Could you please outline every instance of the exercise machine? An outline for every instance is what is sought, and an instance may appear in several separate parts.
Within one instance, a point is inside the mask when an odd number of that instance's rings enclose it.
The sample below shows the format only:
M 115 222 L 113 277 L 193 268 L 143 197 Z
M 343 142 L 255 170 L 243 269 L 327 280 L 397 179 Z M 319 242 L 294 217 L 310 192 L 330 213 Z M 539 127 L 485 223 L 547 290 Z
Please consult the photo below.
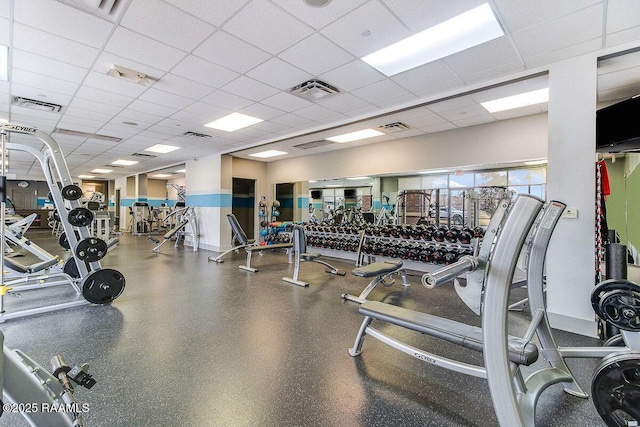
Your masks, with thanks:
M 151 250 L 158 255 L 160 248 L 167 242 L 175 238 L 174 248 L 184 243 L 186 237 L 191 237 L 193 245 L 193 252 L 198 251 L 199 243 L 199 233 L 197 217 L 193 207 L 183 207 L 174 210 L 164 218 L 165 223 L 169 223 L 174 219 L 176 220 L 174 225 L 163 236 L 162 242 L 149 236 L 148 239 L 157 245 Z
M 295 255 L 294 258 L 294 272 L 292 278 L 287 277 L 283 277 L 283 281 L 304 287 L 308 287 L 309 283 L 299 279 L 300 266 L 302 261 L 313 262 L 321 264 L 327 267 L 325 271 L 330 274 L 343 276 L 347 273 L 339 270 L 328 263 L 320 259 L 321 254 L 317 253 L 311 253 L 307 252 L 306 235 L 303 227 L 298 225 L 293 225 L 293 251 Z

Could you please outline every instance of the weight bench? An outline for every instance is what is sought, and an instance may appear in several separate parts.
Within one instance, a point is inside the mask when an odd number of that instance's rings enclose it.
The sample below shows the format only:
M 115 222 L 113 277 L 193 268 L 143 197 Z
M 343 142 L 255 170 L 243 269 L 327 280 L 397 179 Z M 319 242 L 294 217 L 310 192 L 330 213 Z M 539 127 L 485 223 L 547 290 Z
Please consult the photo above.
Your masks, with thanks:
M 250 265 L 253 251 L 261 253 L 265 250 L 282 249 L 287 249 L 289 257 L 289 261 L 291 264 L 291 250 L 293 247 L 293 243 L 285 243 L 266 245 L 256 245 L 254 240 L 249 240 L 234 214 L 228 214 L 227 217 L 233 232 L 241 246 L 236 248 L 242 248 L 247 252 L 246 265 L 240 265 L 239 268 L 251 272 L 257 272 L 258 270 Z M 210 261 L 222 262 L 221 255 L 216 258 L 209 257 Z M 222 254 L 224 255 L 235 249 L 232 249 Z
M 28 265 L 20 263 L 17 259 L 25 256 L 25 254 L 17 252 L 9 255 L 5 255 L 4 260 L 4 265 L 8 268 L 17 272 L 21 274 L 33 274 L 46 269 L 53 266 L 57 265 L 59 261 L 58 257 Z
M 282 279 L 283 281 L 304 287 L 308 287 L 310 283 L 299 280 L 299 273 L 301 260 L 311 262 L 315 262 L 323 265 L 327 267 L 326 272 L 331 274 L 344 276 L 347 272 L 342 272 L 331 265 L 319 259 L 322 255 L 319 253 L 307 253 L 306 237 L 305 232 L 303 227 L 297 225 L 293 227 L 293 251 L 295 252 L 294 265 L 294 273 L 292 278 L 284 277 Z
M 188 219 L 183 219 L 174 227 L 168 231 L 163 235 L 163 240 L 161 241 L 150 236 L 149 235 L 148 240 L 156 244 L 156 246 L 151 250 L 156 254 L 160 252 L 160 248 L 168 241 L 172 239 L 182 228 L 186 226 L 189 221 Z
M 357 277 L 375 277 L 358 296 L 356 296 L 346 293 L 342 295 L 343 299 L 359 303 L 361 304 L 365 302 L 368 295 L 378 284 L 382 284 L 387 287 L 392 285 L 396 279 L 387 280 L 391 275 L 400 274 L 403 282 L 403 286 L 409 286 L 406 271 L 403 267 L 403 263 L 400 259 L 394 261 L 374 262 L 367 265 L 358 267 L 352 270 L 352 274 Z

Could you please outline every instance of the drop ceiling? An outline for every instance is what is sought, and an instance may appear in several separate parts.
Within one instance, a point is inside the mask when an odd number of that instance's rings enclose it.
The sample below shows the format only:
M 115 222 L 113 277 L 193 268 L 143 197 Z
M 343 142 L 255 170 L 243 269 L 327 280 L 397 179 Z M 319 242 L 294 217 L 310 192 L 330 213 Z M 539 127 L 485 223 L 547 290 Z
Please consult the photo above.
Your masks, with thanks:
M 301 0 L 118 0 L 113 14 L 95 13 L 83 8 L 84 0 L 0 0 L 0 44 L 9 46 L 9 81 L 0 81 L 0 118 L 37 128 L 53 135 L 65 154 L 72 176 L 87 174 L 118 159 L 140 160 L 138 164 L 114 169 L 111 174 L 97 176 L 108 179 L 161 169 L 213 153 L 230 153 L 241 158 L 266 149 L 279 149 L 294 157 L 387 140 L 430 133 L 547 111 L 545 104 L 490 115 L 479 102 L 547 86 L 545 70 L 550 63 L 591 52 L 612 52 L 619 46 L 640 47 L 640 2 L 617 0 L 488 0 L 507 35 L 486 43 L 388 78 L 358 58 L 481 4 L 484 0 L 363 0 L 333 1 L 324 7 L 311 7 Z M 640 53 L 601 60 L 599 68 L 599 100 L 606 103 L 640 93 Z M 263 119 L 261 123 L 230 133 L 202 126 L 235 111 Z M 289 89 L 315 78 L 327 83 L 341 92 L 316 101 L 289 94 Z M 43 179 L 38 164 L 24 153 L 11 153 L 9 171 L 19 179 Z M 348 144 L 326 144 L 324 138 L 369 127 L 388 126 L 383 136 Z M 106 75 L 115 64 L 145 74 L 147 85 Z M 62 106 L 59 112 L 11 104 L 14 96 Z M 175 145 L 182 149 L 148 158 L 134 155 L 155 144 Z M 116 141 L 53 133 L 57 128 L 120 138 Z M 13 134 L 10 141 L 41 147 L 34 140 Z M 188 132 L 207 135 L 211 138 L 184 136 Z M 509 83 L 494 87 L 496 82 Z

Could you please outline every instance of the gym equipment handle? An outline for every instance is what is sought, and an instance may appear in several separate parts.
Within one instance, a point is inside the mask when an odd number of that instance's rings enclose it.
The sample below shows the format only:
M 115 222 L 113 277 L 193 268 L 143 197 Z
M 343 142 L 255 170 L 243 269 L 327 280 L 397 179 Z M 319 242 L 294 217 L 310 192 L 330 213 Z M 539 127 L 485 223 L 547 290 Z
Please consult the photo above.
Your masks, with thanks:
M 449 265 L 434 272 L 424 274 L 421 280 L 423 285 L 428 289 L 432 289 L 445 283 L 453 279 L 463 273 L 474 271 L 478 265 L 477 259 L 475 257 L 466 255 L 462 257 L 456 262 Z

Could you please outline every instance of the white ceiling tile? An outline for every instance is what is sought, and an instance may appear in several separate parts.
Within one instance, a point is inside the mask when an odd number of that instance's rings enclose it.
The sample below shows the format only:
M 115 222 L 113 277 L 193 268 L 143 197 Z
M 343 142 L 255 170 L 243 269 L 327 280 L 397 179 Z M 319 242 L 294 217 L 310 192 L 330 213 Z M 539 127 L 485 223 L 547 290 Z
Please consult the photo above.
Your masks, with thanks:
M 356 96 L 369 102 L 375 104 L 379 102 L 407 95 L 408 91 L 390 79 L 386 79 L 353 91 L 351 93 Z
M 208 122 L 212 120 L 211 116 L 202 115 L 189 112 L 182 110 L 184 111 L 179 111 L 174 114 L 170 116 L 170 118 L 194 125 L 201 125 Z M 223 114 L 218 116 L 221 117 L 225 115 Z
M 404 24 L 406 24 L 412 31 L 417 32 L 441 23 L 458 15 L 468 11 L 487 2 L 487 0 L 457 0 L 453 2 L 443 2 L 440 0 L 382 0 Z
M 412 103 L 418 99 L 418 97 L 410 92 L 405 94 L 398 97 L 385 99 L 379 101 L 374 104 L 377 106 L 383 108 L 390 108 L 400 106 L 411 102 Z
M 124 107 L 128 104 L 133 101 L 133 97 L 126 96 L 99 89 L 86 86 L 82 86 L 78 91 L 76 95 L 77 97 L 110 105 L 120 107 Z
M 133 110 L 151 114 L 156 115 L 165 116 L 169 116 L 173 114 L 178 110 L 175 108 L 169 107 L 138 99 L 127 106 L 127 108 Z
M 214 120 L 221 117 L 225 116 L 231 113 L 232 111 L 226 109 L 202 102 L 195 102 L 183 110 L 184 113 L 190 113 L 201 117 L 203 119 L 195 123 L 204 124 Z M 193 121 L 180 118 L 179 113 L 173 115 L 174 118 L 188 122 L 192 122 Z
M 351 94 L 347 93 L 343 93 L 332 97 L 324 101 L 322 101 L 318 104 L 332 110 L 342 113 L 346 113 L 350 111 L 365 107 L 369 105 L 366 101 Z
M 629 29 L 606 35 L 606 46 L 609 47 L 614 46 L 625 43 L 637 41 L 640 37 L 640 26 L 636 26 Z
M 528 57 L 524 59 L 527 67 L 536 67 L 548 64 L 584 54 L 598 50 L 602 45 L 602 41 L 600 37 L 586 42 L 549 52 L 545 52 L 534 56 Z
M 503 19 L 508 31 L 512 33 L 517 32 L 544 22 L 550 21 L 556 18 L 570 14 L 598 3 L 602 3 L 601 0 L 565 0 L 561 1 L 551 0 L 522 1 L 504 0 L 494 0 L 500 15 Z
M 526 92 L 530 90 L 524 81 L 521 81 L 513 83 L 499 86 L 478 92 L 469 95 L 475 102 L 480 103 L 498 99 Z
M 285 114 L 285 112 L 276 108 L 271 107 L 260 103 L 256 103 L 251 105 L 240 110 L 239 112 L 255 117 L 259 118 L 263 120 L 270 120 L 281 115 Z
M 480 72 L 484 70 L 490 69 L 520 61 L 520 58 L 511 43 L 509 37 L 503 36 L 444 58 L 443 61 L 453 72 L 462 77 Z
M 302 39 L 310 35 L 313 31 L 310 27 L 290 15 L 270 2 L 259 0 L 250 3 L 230 19 L 222 28 L 233 35 L 272 54 L 277 54 Z M 270 23 L 264 26 L 266 22 Z
M 484 115 L 479 115 L 471 117 L 457 119 L 452 121 L 456 126 L 461 127 L 473 126 L 487 123 L 492 122 L 497 120 L 489 114 L 482 114 Z
M 13 46 L 19 49 L 78 66 L 88 68 L 93 62 L 98 53 L 97 49 L 69 40 L 17 23 L 15 23 L 13 30 Z
M 34 88 L 14 83 L 12 85 L 12 95 L 17 96 L 40 100 L 45 102 L 57 104 L 64 106 L 68 105 L 71 100 L 71 96 L 39 88 Z
M 306 81 L 313 77 L 313 76 L 282 60 L 274 57 L 248 72 L 246 75 L 258 81 L 282 90 L 286 90 Z
M 170 127 L 157 124 L 148 128 L 149 131 L 158 132 L 156 133 L 164 134 L 166 138 L 173 136 L 181 135 L 182 134 L 190 129 L 189 127 L 181 128 L 183 127 Z
M 270 121 L 294 128 L 299 129 L 309 126 L 314 126 L 318 124 L 312 120 L 291 113 L 287 113 L 272 119 Z
M 431 111 L 437 113 L 451 110 L 456 109 L 461 107 L 465 107 L 474 105 L 477 103 L 469 96 L 461 96 L 443 101 L 438 102 L 428 105 L 426 108 Z
M 18 114 L 13 113 L 11 118 L 12 122 L 34 127 L 42 128 L 43 127 L 55 127 L 58 121 L 57 119 L 52 120 L 45 118 L 35 118 L 30 115 L 26 115 Z
M 598 102 L 605 102 L 609 101 L 626 99 L 640 94 L 640 83 L 635 85 L 628 86 L 622 87 L 616 87 L 616 89 L 599 91 L 598 96 Z
M 454 124 L 449 122 L 445 122 L 447 123 L 438 124 L 430 126 L 426 126 L 421 128 L 420 129 L 427 133 L 435 133 L 453 129 L 457 128 L 458 127 Z
M 350 110 L 345 112 L 344 114 L 352 118 L 355 118 L 374 114 L 379 111 L 379 106 L 372 104 L 367 104 L 363 106 L 352 110 Z
M 600 4 L 537 26 L 512 34 L 515 45 L 526 62 L 527 58 L 575 45 L 584 41 L 602 37 L 603 8 Z
M 522 61 L 518 60 L 518 62 L 516 62 L 497 67 L 484 70 L 480 72 L 466 75 L 463 79 L 468 84 L 490 80 L 504 76 L 516 73 L 525 69 L 524 64 L 523 66 Z
M 122 26 L 169 45 L 185 51 L 191 51 L 214 31 L 215 27 L 166 3 L 155 0 L 138 0 L 131 2 L 120 23 Z
M 635 67 L 640 67 L 640 52 L 634 52 L 598 61 L 598 75 L 622 70 Z
M 75 97 L 70 104 L 68 109 L 64 112 L 67 113 L 71 107 L 80 111 L 98 112 L 107 115 L 115 115 L 119 113 L 123 108 L 106 104 L 101 102 L 97 102 L 90 100 Z
M 84 82 L 84 85 L 91 87 L 134 98 L 139 96 L 148 89 L 148 86 L 139 84 L 125 79 L 110 76 L 104 73 L 99 73 L 92 70 L 87 76 Z
M 55 78 L 33 73 L 33 72 L 17 69 L 12 72 L 12 80 L 14 83 L 35 88 L 40 88 L 67 95 L 73 95 L 78 87 L 78 83 L 73 83 Z
M 142 122 L 143 123 L 153 124 L 158 122 L 162 120 L 165 116 L 156 115 L 145 112 L 136 111 L 131 109 L 127 108 L 118 113 L 116 117 L 124 121 Z
M 282 52 L 278 57 L 309 73 L 314 76 L 317 76 L 353 60 L 354 57 L 319 34 L 314 34 L 309 37 L 296 44 Z
M 0 44 L 5 46 L 9 46 L 11 43 L 11 28 L 10 19 L 0 18 Z
M 330 2 L 321 9 L 311 7 L 301 1 L 295 2 L 288 0 L 274 0 L 274 2 L 283 9 L 305 23 L 316 29 L 320 29 L 366 1 L 368 0 L 360 0 L 338 1 Z
M 60 121 L 58 125 L 59 127 L 63 128 L 69 124 L 74 125 L 79 125 L 95 127 L 97 129 L 98 129 L 106 124 L 106 121 L 102 120 L 95 120 L 82 117 L 78 117 L 69 115 L 65 115 Z
M 238 73 L 230 70 L 197 57 L 190 55 L 178 64 L 172 71 L 172 73 L 190 80 L 198 82 L 214 88 L 219 88 L 237 77 Z
M 445 123 L 448 121 L 436 114 L 432 113 L 423 108 L 424 114 L 420 116 L 403 119 L 402 122 L 412 127 L 419 128 L 424 128 Z
M 417 92 L 429 89 L 440 85 L 447 82 L 458 80 L 458 77 L 441 61 L 429 63 L 395 75 L 391 79 L 410 91 Z
M 261 101 L 261 103 L 278 109 L 284 111 L 289 112 L 306 107 L 310 106 L 313 104 L 306 100 L 296 96 L 290 94 L 285 92 L 280 92 L 276 94 Z
M 350 91 L 373 83 L 381 80 L 386 77 L 375 69 L 359 59 L 357 59 L 321 75 L 320 79 L 342 90 Z
M 174 66 L 185 56 L 185 52 L 152 39 L 132 31 L 123 27 L 118 27 L 110 39 L 104 50 L 110 53 L 165 71 L 167 71 Z
M 270 58 L 270 54 L 235 37 L 220 29 L 194 50 L 193 54 L 206 60 L 240 73 L 244 73 Z
M 215 26 L 219 26 L 240 9 L 249 0 L 165 0 L 166 2 L 191 14 Z
M 153 88 L 150 88 L 137 99 L 141 100 L 146 101 L 164 106 L 169 107 L 180 109 L 184 108 L 189 105 L 193 103 L 193 100 L 188 98 L 166 92 L 161 91 Z
M 153 84 L 152 88 L 189 98 L 193 100 L 197 100 L 214 91 L 214 89 L 206 85 L 171 74 L 166 74 L 163 78 Z
M 14 69 L 24 70 L 70 82 L 76 83 L 80 83 L 88 71 L 87 69 L 48 58 L 18 49 L 14 49 L 12 56 L 12 65 Z
M 640 73 L 638 73 L 638 69 L 626 69 L 601 75 L 598 78 L 598 90 L 610 90 L 617 87 L 635 85 L 640 83 Z
M 216 90 L 216 91 L 202 98 L 201 101 L 206 103 L 231 110 L 236 111 L 253 103 L 254 101 L 231 94 L 222 90 Z
M 37 0 L 21 1 L 14 1 L 14 19 L 18 22 L 58 36 L 97 48 L 102 47 L 113 27 L 112 23 L 57 1 L 43 0 Z
M 155 80 L 162 78 L 165 74 L 165 71 L 160 70 L 151 66 L 137 62 L 136 61 L 106 52 L 102 52 L 93 66 L 92 70 L 104 74 L 115 65 L 119 65 L 144 74 Z
M 74 123 L 64 122 L 64 124 L 61 123 L 58 128 L 72 130 L 80 132 L 91 133 L 98 133 L 101 126 L 90 125 L 86 125 L 78 124 Z
M 293 132 L 292 131 L 291 127 L 278 123 L 271 121 L 264 121 L 253 125 L 254 128 L 259 129 L 270 132 L 280 134 Z
M 538 105 L 534 105 L 499 112 L 491 114 L 498 120 L 504 120 L 536 114 L 542 113 Z
M 0 0 L 0 16 L 5 18 L 9 18 L 10 16 L 10 8 L 13 2 L 12 0 Z
M 371 1 L 347 14 L 333 23 L 321 30 L 322 34 L 344 49 L 357 57 L 361 57 L 392 44 L 411 35 L 410 31 L 384 7 L 377 1 Z
M 296 110 L 294 114 L 316 121 L 332 117 L 335 117 L 337 113 L 334 111 L 316 104 L 312 104 L 306 107 Z
M 278 92 L 275 88 L 259 82 L 253 79 L 243 76 L 242 76 L 225 85 L 222 89 L 227 92 L 234 94 L 238 96 L 256 101 L 259 101 Z

